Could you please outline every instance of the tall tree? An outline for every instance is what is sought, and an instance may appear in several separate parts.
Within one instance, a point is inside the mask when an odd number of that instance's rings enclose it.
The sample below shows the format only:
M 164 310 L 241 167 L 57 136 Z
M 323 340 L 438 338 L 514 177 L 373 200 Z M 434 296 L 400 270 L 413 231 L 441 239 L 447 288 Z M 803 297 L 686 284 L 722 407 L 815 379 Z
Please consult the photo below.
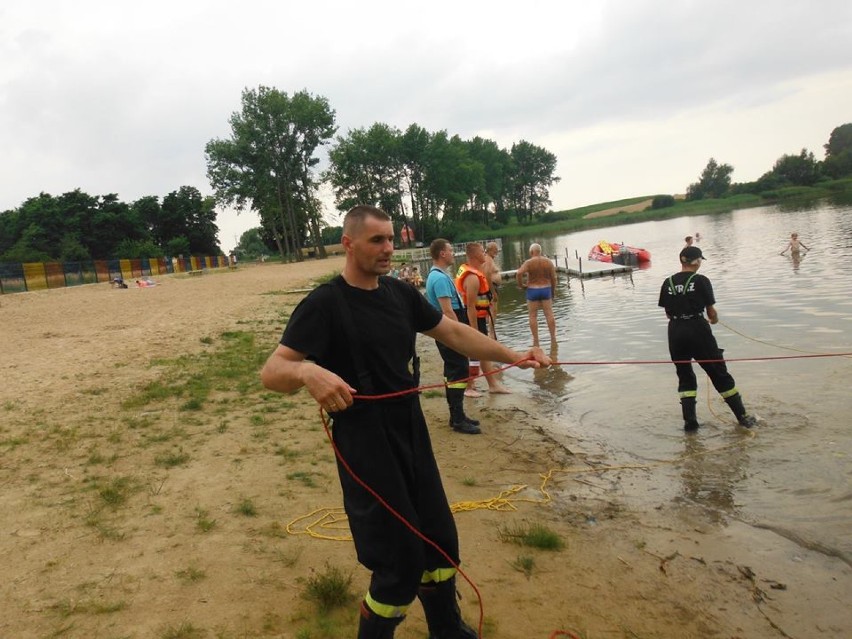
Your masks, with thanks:
M 326 176 L 334 191 L 337 205 L 340 210 L 346 210 L 357 204 L 367 204 L 381 207 L 396 220 L 403 217 L 401 182 L 401 135 L 399 130 L 384 123 L 375 123 L 368 129 L 359 128 L 349 131 L 347 135 L 337 137 L 336 146 L 329 151 L 329 167 Z
M 551 203 L 549 196 L 549 187 L 561 179 L 555 175 L 557 160 L 555 155 L 543 148 L 523 140 L 512 146 L 510 153 L 512 164 L 512 172 L 510 176 L 512 194 L 511 199 L 519 221 L 530 219 L 536 214 L 544 212 Z
M 314 155 L 319 147 L 328 143 L 336 131 L 335 114 L 324 97 L 311 95 L 304 90 L 291 96 L 276 89 L 261 86 L 256 90 L 243 90 L 242 109 L 230 116 L 231 136 L 228 140 L 212 139 L 205 147 L 208 175 L 219 202 L 233 206 L 239 211 L 249 208 L 259 213 L 263 227 L 273 235 L 283 257 L 302 259 L 301 249 L 309 233 L 319 254 L 324 254 L 321 241 L 321 214 L 317 199 L 318 182 L 314 172 L 318 160 Z
M 725 194 L 729 189 L 731 184 L 731 175 L 734 169 L 731 165 L 725 164 L 719 164 L 715 159 L 711 157 L 701 174 L 698 182 L 689 185 L 687 189 L 687 200 L 699 200 L 707 198 L 718 198 Z
M 836 127 L 831 133 L 828 143 L 824 145 L 826 154 L 826 158 L 823 164 L 823 170 L 825 174 L 836 179 L 842 177 L 852 175 L 852 123 L 847 123 Z
M 183 186 L 164 197 L 161 207 L 161 226 L 167 242 L 182 237 L 187 239 L 190 254 L 213 255 L 221 252 L 217 239 L 218 229 L 216 222 L 215 199 L 202 196 L 199 190 L 190 186 Z

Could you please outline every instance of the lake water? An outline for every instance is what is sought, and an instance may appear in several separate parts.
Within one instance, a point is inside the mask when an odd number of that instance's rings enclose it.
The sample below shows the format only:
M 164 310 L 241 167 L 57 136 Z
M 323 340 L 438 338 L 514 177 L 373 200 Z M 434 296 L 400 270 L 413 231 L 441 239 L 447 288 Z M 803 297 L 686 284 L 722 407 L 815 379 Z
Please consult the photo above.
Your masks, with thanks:
M 504 241 L 500 268 L 515 269 L 531 241 L 539 241 L 548 255 L 584 257 L 599 239 L 643 247 L 653 254 L 650 266 L 630 274 L 582 280 L 561 275 L 556 300 L 558 361 L 570 363 L 535 374 L 513 370 L 504 374 L 516 392 L 532 395 L 551 419 L 551 429 L 580 439 L 587 450 L 615 463 L 650 464 L 691 455 L 686 461 L 657 465 L 621 478 L 614 487 L 635 506 L 651 508 L 661 503 L 681 503 L 719 521 L 730 516 L 777 531 L 801 544 L 852 561 L 852 439 L 850 430 L 852 358 L 798 359 L 733 363 L 729 365 L 749 411 L 762 420 L 753 433 L 736 427 L 730 413 L 698 367 L 699 387 L 698 415 L 703 427 L 694 435 L 683 434 L 674 367 L 670 364 L 632 364 L 628 362 L 668 359 L 665 314 L 656 304 L 663 279 L 679 269 L 678 257 L 685 235 L 701 234 L 699 245 L 707 259 L 701 270 L 713 283 L 720 320 L 713 330 L 728 359 L 852 352 L 852 286 L 848 261 L 852 253 L 852 204 L 822 202 L 805 208 L 761 207 L 713 215 L 648 222 L 543 238 Z M 531 343 L 523 294 L 513 283 L 502 287 L 497 328 L 500 341 L 521 350 Z M 794 230 L 811 250 L 798 261 L 779 255 Z M 546 349 L 549 338 L 542 315 L 539 331 Z M 585 362 L 626 362 L 600 365 Z

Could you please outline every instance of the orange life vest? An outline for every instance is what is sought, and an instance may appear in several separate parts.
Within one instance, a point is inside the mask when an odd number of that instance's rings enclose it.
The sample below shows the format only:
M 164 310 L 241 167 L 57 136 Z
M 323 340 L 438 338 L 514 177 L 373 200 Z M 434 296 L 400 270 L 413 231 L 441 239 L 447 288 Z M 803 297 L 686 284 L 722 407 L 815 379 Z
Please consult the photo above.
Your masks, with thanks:
M 464 286 L 464 281 L 468 275 L 474 275 L 478 278 L 479 284 L 475 306 L 476 308 L 476 314 L 478 318 L 484 318 L 488 317 L 491 297 L 492 297 L 488 280 L 483 273 L 465 263 L 459 267 L 455 281 L 456 287 L 462 300 L 466 304 L 466 292 Z

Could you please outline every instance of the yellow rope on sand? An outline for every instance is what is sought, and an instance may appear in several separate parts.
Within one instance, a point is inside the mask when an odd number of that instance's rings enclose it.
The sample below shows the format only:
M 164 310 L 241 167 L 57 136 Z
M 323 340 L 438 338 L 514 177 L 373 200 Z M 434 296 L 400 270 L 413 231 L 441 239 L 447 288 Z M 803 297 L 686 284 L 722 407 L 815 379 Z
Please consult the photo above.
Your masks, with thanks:
M 505 512 L 517 511 L 516 503 L 529 503 L 539 505 L 550 504 L 553 499 L 547 487 L 558 474 L 572 474 L 599 473 L 623 470 L 645 470 L 680 463 L 690 458 L 704 456 L 742 445 L 755 437 L 756 433 L 750 430 L 747 437 L 716 448 L 689 454 L 684 454 L 674 459 L 642 464 L 628 464 L 596 467 L 586 466 L 563 468 L 553 468 L 539 475 L 541 482 L 538 489 L 540 497 L 535 498 L 518 496 L 528 485 L 515 485 L 490 498 L 479 500 L 456 502 L 450 506 L 452 513 L 486 510 Z M 303 534 L 318 539 L 337 541 L 351 541 L 345 511 L 341 508 L 322 507 L 294 519 L 286 525 L 286 531 L 293 536 Z

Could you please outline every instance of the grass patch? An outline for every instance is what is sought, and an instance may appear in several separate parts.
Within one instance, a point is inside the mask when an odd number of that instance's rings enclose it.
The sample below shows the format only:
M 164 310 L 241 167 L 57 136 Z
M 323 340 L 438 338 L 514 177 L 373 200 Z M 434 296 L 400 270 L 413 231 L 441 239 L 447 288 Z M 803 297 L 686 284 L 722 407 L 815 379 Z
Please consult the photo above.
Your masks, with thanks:
M 317 486 L 316 482 L 313 480 L 312 475 L 313 473 L 298 471 L 287 475 L 287 480 L 299 481 L 304 485 L 312 488 Z
M 356 596 L 351 592 L 352 575 L 344 573 L 341 569 L 326 563 L 324 570 L 320 572 L 315 572 L 307 579 L 303 593 L 303 597 L 316 604 L 321 611 L 325 612 L 346 606 L 354 600 Z
M 529 579 L 535 566 L 535 560 L 532 556 L 524 555 L 519 555 L 510 565 L 516 570 L 523 573 Z
M 189 461 L 190 455 L 181 449 L 177 451 L 173 451 L 155 456 L 155 465 L 159 467 L 170 468 L 177 466 L 184 465 Z
M 531 524 L 523 523 L 502 527 L 498 530 L 502 541 L 515 543 L 522 546 L 536 548 L 541 550 L 558 551 L 564 548 L 565 543 L 558 534 L 541 524 L 535 523 Z
M 135 492 L 136 488 L 131 479 L 125 476 L 113 478 L 104 484 L 97 486 L 97 493 L 103 503 L 111 508 L 115 509 L 125 504 L 132 492 Z
M 225 331 L 216 342 L 216 348 L 192 355 L 186 355 L 171 359 L 158 359 L 152 363 L 161 369 L 159 378 L 143 387 L 141 391 L 123 402 L 122 407 L 131 410 L 158 403 L 178 401 L 178 409 L 185 412 L 203 410 L 214 391 L 233 392 L 243 396 L 250 392 L 262 391 L 258 372 L 268 356 L 269 345 L 258 346 L 254 333 L 245 331 Z M 211 337 L 208 343 L 214 343 Z
M 248 517 L 256 517 L 258 513 L 257 509 L 253 502 L 250 498 L 243 498 L 235 505 L 234 510 L 235 513 Z
M 197 507 L 195 510 L 196 522 L 196 529 L 203 533 L 210 532 L 216 525 L 216 520 L 209 517 L 209 511 Z
M 184 582 L 191 583 L 198 582 L 206 577 L 206 572 L 193 566 L 190 566 L 186 568 L 175 572 L 176 577 Z
M 203 629 L 196 627 L 187 620 L 176 626 L 168 625 L 159 633 L 159 639 L 202 639 L 207 633 Z

